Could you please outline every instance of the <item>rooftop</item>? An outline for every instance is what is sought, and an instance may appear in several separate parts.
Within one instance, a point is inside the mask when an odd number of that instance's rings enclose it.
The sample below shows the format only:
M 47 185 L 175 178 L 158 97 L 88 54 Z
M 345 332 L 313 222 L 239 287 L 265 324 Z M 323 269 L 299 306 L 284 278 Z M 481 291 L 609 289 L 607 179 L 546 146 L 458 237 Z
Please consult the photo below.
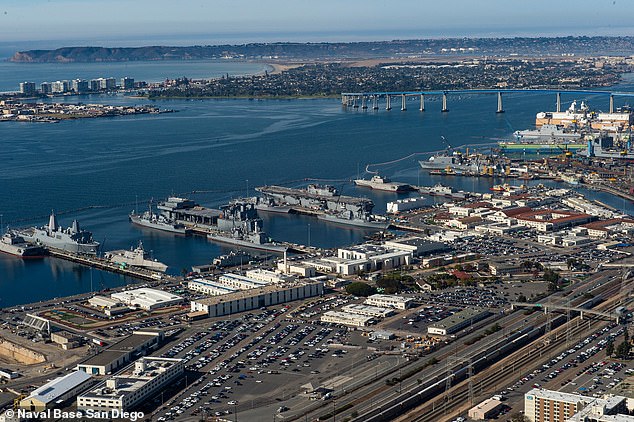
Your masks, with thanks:
M 249 298 L 260 295 L 285 290 L 289 288 L 299 287 L 307 285 L 317 284 L 321 284 L 321 282 L 304 282 L 297 281 L 291 282 L 278 283 L 256 288 L 238 291 L 226 294 L 195 300 L 195 302 L 203 305 L 212 306 L 216 305 L 220 303 Z
M 33 391 L 26 399 L 34 399 L 42 402 L 43 403 L 49 403 L 54 401 L 67 392 L 87 381 L 92 377 L 83 371 L 76 371 L 50 381 L 42 386 Z

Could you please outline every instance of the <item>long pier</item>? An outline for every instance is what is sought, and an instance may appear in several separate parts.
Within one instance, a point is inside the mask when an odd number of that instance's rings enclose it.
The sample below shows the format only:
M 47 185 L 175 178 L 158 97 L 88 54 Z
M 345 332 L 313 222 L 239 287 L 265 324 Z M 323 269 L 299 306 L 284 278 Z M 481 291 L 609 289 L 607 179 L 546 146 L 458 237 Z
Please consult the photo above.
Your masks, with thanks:
M 441 112 L 448 112 L 448 96 L 456 94 L 472 94 L 497 95 L 497 106 L 496 113 L 504 113 L 503 100 L 503 94 L 512 93 L 543 93 L 556 94 L 556 111 L 561 112 L 561 94 L 586 95 L 596 95 L 609 96 L 609 112 L 614 113 L 614 97 L 634 97 L 634 92 L 591 90 L 568 90 L 546 89 L 464 89 L 462 90 L 440 90 L 418 91 L 366 92 L 345 92 L 341 94 L 342 106 L 346 107 L 366 109 L 370 107 L 374 110 L 379 110 L 379 101 L 384 99 L 385 103 L 385 110 L 392 110 L 392 100 L 401 100 L 401 111 L 406 111 L 408 97 L 419 98 L 419 111 L 424 112 L 426 108 L 425 102 L 426 96 L 430 96 L 441 97 L 442 101 Z
M 124 267 L 106 260 L 94 256 L 77 254 L 62 250 L 53 248 L 47 248 L 50 256 L 96 268 L 102 270 L 125 275 L 148 281 L 157 281 L 161 280 L 168 281 L 175 281 L 174 277 L 153 271 L 145 270 L 133 267 Z

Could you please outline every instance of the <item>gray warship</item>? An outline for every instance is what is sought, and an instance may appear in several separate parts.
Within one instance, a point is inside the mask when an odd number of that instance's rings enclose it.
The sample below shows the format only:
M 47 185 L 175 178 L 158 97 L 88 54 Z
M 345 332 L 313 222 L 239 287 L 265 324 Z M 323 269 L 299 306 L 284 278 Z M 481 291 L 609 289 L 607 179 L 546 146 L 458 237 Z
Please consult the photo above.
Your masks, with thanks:
M 92 255 L 96 255 L 99 249 L 100 243 L 93 240 L 92 233 L 85 230 L 81 230 L 77 220 L 73 220 L 72 225 L 65 229 L 60 226 L 53 211 L 49 218 L 49 222 L 47 226 L 30 228 L 20 232 L 19 235 L 27 242 L 36 244 L 42 246 L 79 254 Z

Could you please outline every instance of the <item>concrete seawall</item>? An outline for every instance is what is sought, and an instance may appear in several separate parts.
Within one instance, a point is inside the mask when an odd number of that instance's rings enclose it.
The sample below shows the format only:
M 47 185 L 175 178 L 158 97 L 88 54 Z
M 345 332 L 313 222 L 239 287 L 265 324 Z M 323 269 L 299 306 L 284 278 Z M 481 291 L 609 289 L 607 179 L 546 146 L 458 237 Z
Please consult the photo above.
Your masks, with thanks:
M 4 338 L 0 338 L 0 356 L 6 358 L 10 359 L 19 363 L 29 365 L 41 363 L 46 361 L 45 355 L 25 347 L 16 344 Z

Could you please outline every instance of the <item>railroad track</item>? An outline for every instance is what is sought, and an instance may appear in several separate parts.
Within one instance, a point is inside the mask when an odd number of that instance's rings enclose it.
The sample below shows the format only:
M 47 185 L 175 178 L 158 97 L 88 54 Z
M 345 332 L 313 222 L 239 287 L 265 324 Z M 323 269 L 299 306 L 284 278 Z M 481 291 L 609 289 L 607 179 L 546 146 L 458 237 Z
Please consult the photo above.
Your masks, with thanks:
M 553 331 L 550 336 L 555 335 L 555 339 L 545 344 L 543 341 L 541 347 L 534 342 L 512 354 L 507 358 L 474 375 L 471 382 L 475 395 L 481 396 L 489 394 L 512 381 L 519 375 L 514 372 L 516 368 L 525 372 L 533 370 L 549 360 L 554 353 L 558 352 L 566 346 L 566 325 L 573 324 L 578 317 L 575 318 Z M 398 421 L 435 421 L 447 419 L 457 415 L 470 406 L 469 393 L 469 380 L 467 379 L 454 386 L 445 394 L 439 395 L 429 402 L 395 420 Z M 570 327 L 570 338 L 602 325 L 607 325 L 608 321 L 596 319 L 589 319 L 587 325 L 586 323 Z M 618 306 L 614 299 L 597 307 L 612 310 Z M 509 368 L 514 368 L 512 372 L 504 371 Z

